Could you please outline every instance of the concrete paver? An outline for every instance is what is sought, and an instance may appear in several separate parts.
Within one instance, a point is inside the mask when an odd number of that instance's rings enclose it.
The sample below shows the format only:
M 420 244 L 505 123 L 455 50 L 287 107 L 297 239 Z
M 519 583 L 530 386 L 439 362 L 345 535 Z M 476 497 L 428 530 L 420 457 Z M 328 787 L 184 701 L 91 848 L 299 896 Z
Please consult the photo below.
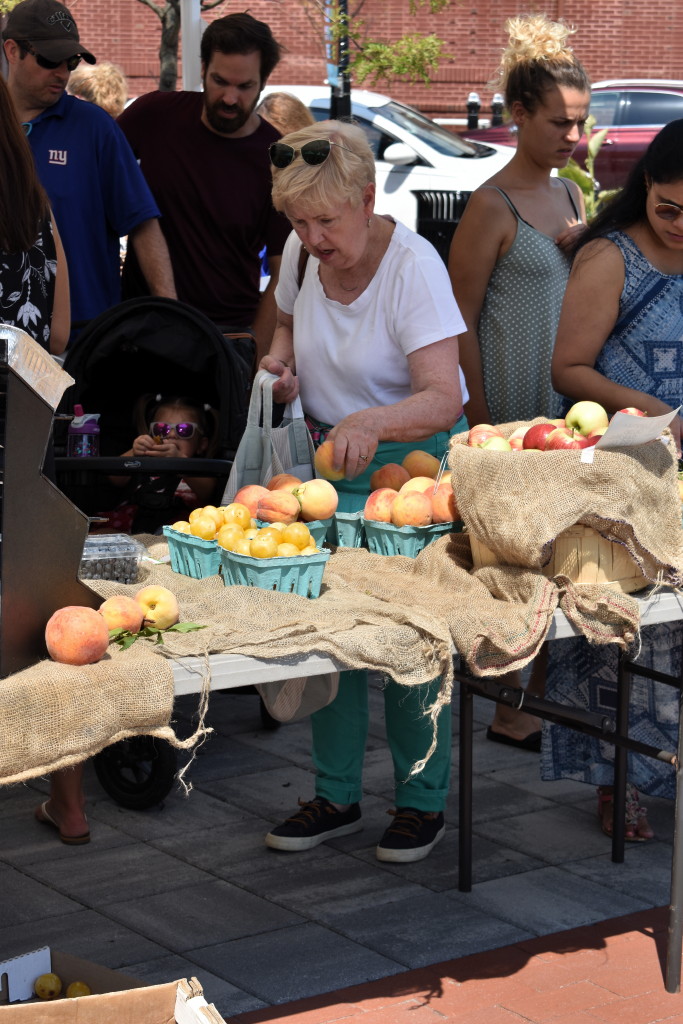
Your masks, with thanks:
M 380 864 L 374 854 L 392 799 L 391 765 L 383 736 L 381 692 L 371 690 L 372 719 L 363 804 L 364 831 L 294 856 L 266 849 L 262 836 L 314 791 L 307 721 L 264 732 L 254 695 L 215 694 L 208 720 L 215 731 L 198 753 L 187 774 L 193 788 L 188 797 L 175 788 L 161 807 L 140 813 L 120 807 L 102 790 L 90 765 L 86 771 L 87 810 L 94 839 L 88 847 L 70 848 L 32 818 L 33 807 L 47 794 L 46 779 L 0 789 L 0 878 L 4 910 L 0 920 L 0 959 L 47 944 L 154 982 L 195 974 L 226 1020 L 239 1014 L 239 1024 L 283 1019 L 289 1024 L 317 1024 L 364 1017 L 364 1024 L 427 1024 L 441 1020 L 490 1024 L 529 1021 L 581 1024 L 615 1020 L 644 1024 L 683 1017 L 682 997 L 665 994 L 660 965 L 667 918 L 658 908 L 668 901 L 673 810 L 670 802 L 645 799 L 658 837 L 653 843 L 627 845 L 625 864 L 611 863 L 609 841 L 598 829 L 593 789 L 572 782 L 542 783 L 537 756 L 485 741 L 491 704 L 475 700 L 474 887 L 470 894 L 458 891 L 457 763 L 447 813 L 447 834 L 428 859 L 414 865 Z M 178 729 L 187 731 L 197 698 L 177 701 Z M 642 1016 L 647 999 L 660 1018 Z

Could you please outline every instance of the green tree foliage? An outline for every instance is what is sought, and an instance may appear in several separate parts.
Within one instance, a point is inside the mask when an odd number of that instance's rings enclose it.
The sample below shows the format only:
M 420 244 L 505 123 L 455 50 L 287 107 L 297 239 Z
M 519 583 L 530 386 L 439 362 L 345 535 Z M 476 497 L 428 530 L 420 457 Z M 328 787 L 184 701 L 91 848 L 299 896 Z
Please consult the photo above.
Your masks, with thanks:
M 373 39 L 367 35 L 364 21 L 359 17 L 366 0 L 362 0 L 344 17 L 336 3 L 326 4 L 324 0 L 300 0 L 304 5 L 319 15 L 321 30 L 328 19 L 330 37 L 337 41 L 346 36 L 349 48 L 349 67 L 353 79 L 359 83 L 397 80 L 429 83 L 444 54 L 444 41 L 434 34 L 426 36 L 418 33 L 404 35 L 397 40 Z M 414 17 L 422 8 L 429 9 L 430 14 L 437 14 L 449 7 L 452 0 L 408 0 L 408 12 Z

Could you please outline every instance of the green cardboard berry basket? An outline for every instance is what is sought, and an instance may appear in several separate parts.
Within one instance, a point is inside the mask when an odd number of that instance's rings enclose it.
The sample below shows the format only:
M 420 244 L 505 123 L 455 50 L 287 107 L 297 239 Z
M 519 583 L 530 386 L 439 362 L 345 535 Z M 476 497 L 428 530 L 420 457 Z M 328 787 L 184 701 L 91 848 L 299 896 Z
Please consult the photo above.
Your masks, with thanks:
M 316 554 L 287 557 L 277 557 L 262 559 L 240 554 L 220 548 L 220 558 L 225 586 L 236 585 L 249 586 L 286 593 L 295 593 L 303 597 L 314 598 L 319 596 L 325 567 L 331 553 L 328 549 L 323 549 Z
M 332 519 L 327 536 L 328 543 L 341 547 L 358 548 L 367 546 L 363 520 L 363 510 L 351 513 L 337 512 Z
M 172 571 L 198 579 L 218 574 L 220 570 L 220 558 L 219 547 L 216 540 L 205 540 L 190 534 L 184 534 L 174 529 L 166 524 L 163 528 L 163 533 L 168 542 Z
M 363 523 L 367 541 L 367 547 L 371 552 L 387 555 L 404 555 L 410 557 L 414 557 L 425 547 L 437 539 L 450 533 L 462 531 L 462 522 L 433 524 L 421 527 L 406 526 L 398 527 L 391 524 L 364 519 Z

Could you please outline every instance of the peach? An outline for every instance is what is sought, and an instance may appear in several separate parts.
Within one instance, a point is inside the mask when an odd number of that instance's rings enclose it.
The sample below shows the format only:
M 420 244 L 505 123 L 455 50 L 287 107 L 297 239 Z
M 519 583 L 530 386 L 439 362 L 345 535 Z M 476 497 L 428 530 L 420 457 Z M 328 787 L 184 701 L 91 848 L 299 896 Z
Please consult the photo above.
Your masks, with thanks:
M 402 466 L 396 463 L 388 463 L 373 472 L 370 478 L 370 487 L 371 491 L 384 487 L 388 487 L 398 491 L 400 487 L 410 479 L 410 473 Z
M 333 467 L 334 442 L 328 439 L 321 444 L 315 452 L 314 463 L 316 471 L 320 476 L 328 480 L 341 480 L 344 476 L 344 468 L 338 469 Z
M 400 493 L 394 501 L 391 508 L 391 522 L 396 526 L 424 526 L 432 523 L 432 501 L 428 495 L 420 492 L 410 491 L 404 493 Z
M 335 488 L 327 480 L 316 479 L 302 483 L 293 493 L 301 504 L 301 519 L 305 522 L 309 522 L 327 519 L 334 514 L 338 506 L 339 497 Z
M 453 522 L 460 519 L 460 515 L 452 486 L 449 480 L 443 480 L 439 485 L 436 491 L 432 496 L 432 518 L 434 523 Z
M 109 644 L 109 631 L 104 618 L 99 612 L 89 607 L 73 606 L 66 606 L 55 611 L 48 621 L 45 630 L 45 640 L 49 656 L 55 661 L 70 665 L 81 666 L 99 661 L 106 651 Z
M 403 460 L 402 465 L 408 472 L 411 477 L 430 477 L 435 480 L 440 468 L 440 460 L 434 456 L 421 450 L 415 450 L 408 453 Z
M 116 595 L 102 602 L 98 610 L 103 617 L 108 630 L 121 629 L 134 633 L 138 632 L 142 627 L 144 615 L 140 605 L 131 597 L 124 595 Z
M 267 491 L 259 500 L 256 512 L 256 518 L 264 522 L 279 522 L 289 524 L 297 520 L 301 511 L 299 500 L 294 495 L 287 491 Z
M 398 492 L 391 488 L 381 488 L 371 492 L 365 504 L 364 511 L 364 518 L 371 521 L 390 523 L 391 521 L 391 508 L 394 501 L 398 496 Z
M 238 492 L 233 499 L 235 503 L 239 503 L 245 505 L 249 510 L 251 516 L 256 518 L 256 511 L 259 499 L 268 493 L 266 488 L 257 484 L 244 485 Z
M 162 586 L 153 584 L 145 587 L 135 594 L 134 598 L 142 610 L 144 617 L 144 625 L 149 625 L 158 629 L 164 629 L 175 624 L 179 621 L 179 607 L 175 595 L 168 589 Z
M 302 483 L 301 479 L 289 473 L 283 473 L 274 475 L 266 486 L 269 491 L 278 490 L 285 490 L 292 491 L 292 489 Z
M 412 477 L 404 484 L 399 489 L 399 493 L 402 494 L 409 492 L 415 492 L 426 493 L 431 497 L 435 488 L 435 479 L 428 476 L 419 476 L 417 477 Z

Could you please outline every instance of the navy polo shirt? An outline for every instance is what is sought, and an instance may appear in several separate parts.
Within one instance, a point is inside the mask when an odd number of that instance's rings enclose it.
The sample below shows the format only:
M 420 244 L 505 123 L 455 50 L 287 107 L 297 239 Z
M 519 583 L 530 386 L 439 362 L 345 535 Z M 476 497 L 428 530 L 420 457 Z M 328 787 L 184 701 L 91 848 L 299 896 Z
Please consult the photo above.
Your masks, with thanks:
M 65 249 L 69 272 L 72 320 L 76 322 L 90 319 L 121 301 L 119 239 L 143 222 L 160 214 L 125 136 L 112 118 L 99 107 L 65 93 L 58 102 L 35 118 L 28 137 L 34 156 L 39 177 L 48 195 Z

